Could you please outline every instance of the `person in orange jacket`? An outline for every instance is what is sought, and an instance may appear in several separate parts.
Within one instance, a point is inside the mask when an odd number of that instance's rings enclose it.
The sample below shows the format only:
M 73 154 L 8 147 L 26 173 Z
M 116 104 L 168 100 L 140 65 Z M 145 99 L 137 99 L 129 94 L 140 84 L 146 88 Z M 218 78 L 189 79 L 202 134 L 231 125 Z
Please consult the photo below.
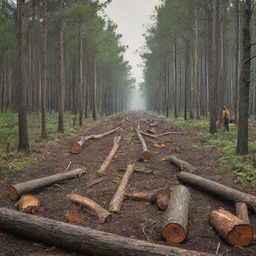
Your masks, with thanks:
M 230 114 L 230 111 L 224 106 L 223 108 L 222 117 L 224 121 L 224 125 L 227 131 L 229 131 Z

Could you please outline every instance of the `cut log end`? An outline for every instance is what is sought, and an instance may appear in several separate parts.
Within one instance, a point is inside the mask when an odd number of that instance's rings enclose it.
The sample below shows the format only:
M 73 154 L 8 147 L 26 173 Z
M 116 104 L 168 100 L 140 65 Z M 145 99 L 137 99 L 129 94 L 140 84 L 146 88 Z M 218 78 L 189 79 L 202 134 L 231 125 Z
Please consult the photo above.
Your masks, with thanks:
M 178 224 L 171 223 L 173 224 L 169 224 L 165 227 L 164 228 L 162 232 L 162 236 L 164 237 L 167 242 L 174 243 L 178 244 L 183 242 L 184 241 L 186 237 L 186 233 L 183 227 Z
M 77 143 L 74 143 L 71 148 L 70 151 L 71 154 L 78 154 L 82 151 L 82 147 Z
M 67 224 L 68 223 L 72 223 L 70 224 L 76 223 L 80 223 L 84 220 L 83 219 L 80 213 L 76 211 L 70 211 L 72 212 L 68 212 L 65 216 Z
M 16 189 L 14 188 L 16 187 L 10 186 L 9 189 L 9 197 L 10 199 L 15 201 L 18 200 L 18 194 Z
M 169 195 L 167 191 L 163 190 L 159 190 L 157 193 L 157 203 L 160 210 L 164 211 L 168 208 L 169 202 Z
M 246 246 L 250 244 L 252 242 L 253 238 L 253 230 L 252 226 L 244 224 L 245 225 L 238 225 L 233 228 L 234 229 L 230 231 L 227 237 L 227 240 L 231 245 L 236 246 Z
M 18 205 L 18 209 L 25 213 L 35 214 L 36 213 L 39 211 L 40 203 L 39 199 L 37 197 L 30 195 L 23 195 L 18 202 L 17 207 Z
M 152 156 L 152 154 L 150 152 L 146 151 L 144 151 L 140 156 L 139 161 L 144 162 L 146 162 L 150 160 Z

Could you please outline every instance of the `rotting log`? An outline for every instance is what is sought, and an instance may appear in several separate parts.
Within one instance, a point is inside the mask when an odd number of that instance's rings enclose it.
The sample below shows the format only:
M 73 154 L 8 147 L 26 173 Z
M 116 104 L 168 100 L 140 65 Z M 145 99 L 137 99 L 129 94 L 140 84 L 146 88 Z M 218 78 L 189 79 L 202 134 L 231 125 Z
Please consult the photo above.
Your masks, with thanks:
M 242 220 L 246 223 L 248 223 L 249 225 L 250 221 L 248 211 L 248 209 L 247 204 L 241 202 L 237 202 L 236 205 L 236 216 Z
M 79 154 L 82 150 L 85 144 L 85 142 L 89 140 L 100 139 L 115 132 L 121 128 L 119 125 L 118 127 L 114 129 L 104 133 L 96 135 L 82 136 L 78 142 L 74 143 L 70 149 L 70 153 L 75 154 Z
M 88 212 L 97 216 L 100 224 L 101 223 L 102 224 L 111 220 L 111 213 L 106 210 L 97 203 L 94 201 L 86 197 L 78 195 L 79 194 L 71 194 L 67 195 L 67 198 L 73 202 L 80 204 L 85 207 Z
M 121 137 L 119 136 L 114 138 L 114 143 L 112 148 L 109 154 L 102 165 L 101 165 L 100 169 L 99 169 L 95 172 L 100 176 L 101 176 L 105 175 L 107 167 L 110 165 L 112 160 L 114 156 L 118 150 L 118 149 L 120 146 Z
M 153 170 L 148 170 L 138 169 L 134 169 L 134 172 L 139 173 L 148 174 L 146 175 L 153 174 Z M 123 172 L 127 170 L 124 168 L 120 168 L 119 167 L 118 172 Z
M 152 156 L 152 155 L 149 151 L 146 145 L 145 141 L 139 131 L 140 130 L 136 130 L 137 134 L 138 137 L 142 145 L 143 151 L 140 155 L 139 160 L 145 162 L 150 160 Z
M 8 232 L 34 241 L 41 242 L 65 249 L 68 249 L 74 252 L 79 252 L 97 256 L 135 256 L 133 255 L 140 256 L 213 256 L 213 254 L 187 250 L 171 246 L 168 246 L 141 241 L 125 237 L 96 230 L 90 228 L 73 225 L 46 218 L 22 213 L 4 208 L 0 208 L 0 230 Z
M 219 209 L 214 211 L 213 211 L 210 216 L 210 222 L 211 224 L 224 240 L 229 244 L 233 246 L 246 246 L 250 244 L 252 242 L 253 238 L 253 229 L 251 225 L 240 219 L 231 213 L 223 209 Z
M 162 231 L 162 235 L 167 242 L 176 243 L 182 243 L 186 238 L 187 234 L 188 214 L 189 207 L 190 193 L 186 186 L 181 185 L 177 185 L 172 188 L 170 195 L 170 201 L 164 217 L 164 223 Z
M 39 211 L 40 203 L 39 199 L 37 197 L 27 194 L 22 196 L 21 197 L 17 204 L 18 209 L 23 212 L 26 213 L 34 214 L 38 212 Z
M 191 185 L 198 189 L 198 188 L 209 193 L 212 193 L 221 197 L 234 203 L 239 202 L 241 202 L 246 203 L 250 210 L 256 213 L 256 197 L 252 195 L 245 193 L 229 187 L 208 179 L 186 172 L 181 172 L 177 174 L 177 178 L 183 183 Z
M 134 166 L 131 164 L 129 165 L 128 166 L 126 172 L 125 172 L 121 181 L 116 192 L 111 201 L 109 207 L 109 211 L 115 213 L 120 213 L 122 205 L 125 195 L 130 176 L 133 174 L 134 170 Z
M 164 158 L 165 161 L 168 161 L 172 163 L 178 167 L 181 171 L 185 171 L 193 173 L 194 171 L 195 173 L 197 169 L 193 166 L 187 162 L 183 160 L 181 160 L 173 156 L 169 156 Z
M 48 186 L 64 180 L 73 178 L 77 176 L 79 176 L 87 172 L 85 168 L 78 168 L 80 169 L 75 169 L 71 171 L 60 173 L 54 175 L 36 179 L 28 181 L 14 185 L 10 186 L 9 191 L 9 197 L 13 200 L 18 200 L 21 195 L 29 193 L 46 186 Z

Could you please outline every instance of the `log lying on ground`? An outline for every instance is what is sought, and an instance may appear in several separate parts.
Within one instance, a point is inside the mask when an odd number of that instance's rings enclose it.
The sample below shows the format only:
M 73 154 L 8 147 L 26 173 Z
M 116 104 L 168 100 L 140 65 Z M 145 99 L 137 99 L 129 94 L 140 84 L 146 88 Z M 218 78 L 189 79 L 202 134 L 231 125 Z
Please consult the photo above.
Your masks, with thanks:
M 16 235 L 20 235 L 23 238 L 33 239 L 32 240 L 49 244 L 74 251 L 97 256 L 135 256 L 133 255 L 142 256 L 213 256 L 213 254 L 204 253 L 168 246 L 141 241 L 104 232 L 61 222 L 36 216 L 22 213 L 4 208 L 0 208 L 0 230 L 8 232 Z
M 79 194 L 70 194 L 66 196 L 68 197 L 67 198 L 73 202 L 79 203 L 79 204 L 83 205 L 90 214 L 93 214 L 97 216 L 100 223 L 102 224 L 111 220 L 111 213 L 106 210 L 94 201 L 86 197 L 78 195 Z
M 178 135 L 184 135 L 183 133 L 179 132 L 170 132 L 172 131 L 156 135 L 150 134 L 151 133 L 146 133 L 140 130 L 138 130 L 140 134 L 142 134 L 149 137 L 156 139 L 159 137 L 161 137 L 166 136 L 171 134 Z
M 242 192 L 221 184 L 199 176 L 190 173 L 184 172 L 182 172 L 177 174 L 177 178 L 182 182 L 196 187 L 201 189 L 204 191 L 212 193 L 217 195 L 227 200 L 231 201 L 235 203 L 237 202 L 241 202 L 246 203 L 250 210 L 251 210 L 256 213 L 256 197 L 252 195 Z
M 138 129 L 137 131 L 136 129 L 137 135 L 142 145 L 143 149 L 143 151 L 139 158 L 140 161 L 145 161 L 143 162 L 150 160 L 152 156 L 152 155 L 149 151 L 143 138 Z
M 125 195 L 130 176 L 133 174 L 134 170 L 134 166 L 132 165 L 128 165 L 127 169 L 119 185 L 117 190 L 110 203 L 109 207 L 109 211 L 115 213 L 119 213 L 121 210 L 122 205 Z
M 9 189 L 9 197 L 13 200 L 18 200 L 21 195 L 26 194 L 43 187 L 51 185 L 61 181 L 79 176 L 87 172 L 85 168 L 78 168 L 80 169 L 75 169 L 71 171 L 60 173 L 54 175 L 41 178 L 28 181 L 14 185 L 12 185 Z
M 118 127 L 114 129 L 104 133 L 96 135 L 82 136 L 78 142 L 74 143 L 70 149 L 70 153 L 75 154 L 79 154 L 82 150 L 86 141 L 96 139 L 100 139 L 104 137 L 113 133 L 121 128 L 119 125 Z
M 154 127 L 147 129 L 147 132 L 151 134 L 154 134 L 154 136 L 157 132 L 155 127 Z
M 83 218 L 79 212 L 75 211 L 71 211 L 69 212 L 65 215 L 66 221 L 67 223 L 71 223 L 71 224 L 75 223 L 79 223 L 83 221 Z
M 188 212 L 189 207 L 190 193 L 188 189 L 185 186 L 181 185 L 177 185 L 172 188 L 172 190 L 170 194 L 170 202 L 167 210 L 166 211 L 164 219 L 164 223 L 162 231 L 162 235 L 165 239 L 167 241 L 173 243 L 182 243 L 185 239 L 187 234 Z
M 225 241 L 231 245 L 236 246 L 246 246 L 250 244 L 252 242 L 253 238 L 253 230 L 252 226 L 229 212 L 223 209 L 220 209 L 213 211 L 210 216 L 210 222 L 212 225 Z
M 27 194 L 28 195 L 23 195 L 20 199 L 17 204 L 18 209 L 23 212 L 26 213 L 34 214 L 38 212 L 39 211 L 40 203 L 39 199 L 37 197 Z
M 120 145 L 121 137 L 115 137 L 114 139 L 114 143 L 112 148 L 109 154 L 102 165 L 101 165 L 100 169 L 95 172 L 100 176 L 101 176 L 105 175 L 107 167 L 109 166 Z
M 194 172 L 196 172 L 197 169 L 193 166 L 187 162 L 179 159 L 173 156 L 169 156 L 164 158 L 165 161 L 168 161 L 172 163 L 178 167 L 181 171 Z
M 236 216 L 242 220 L 246 223 L 250 224 L 248 223 L 250 223 L 248 211 L 248 208 L 246 204 L 241 202 L 237 202 L 236 205 Z
M 145 192 L 136 192 L 131 194 L 127 193 L 125 195 L 126 198 L 137 201 L 147 201 L 151 203 L 157 203 L 158 206 L 160 210 L 166 210 L 168 207 L 169 201 L 169 197 L 168 192 L 162 189 L 158 190 L 157 190 Z
M 134 169 L 134 172 L 139 173 L 148 174 L 146 175 L 153 174 L 153 170 L 148 170 L 138 169 Z M 119 167 L 118 172 L 123 172 L 127 170 L 124 168 L 120 168 Z

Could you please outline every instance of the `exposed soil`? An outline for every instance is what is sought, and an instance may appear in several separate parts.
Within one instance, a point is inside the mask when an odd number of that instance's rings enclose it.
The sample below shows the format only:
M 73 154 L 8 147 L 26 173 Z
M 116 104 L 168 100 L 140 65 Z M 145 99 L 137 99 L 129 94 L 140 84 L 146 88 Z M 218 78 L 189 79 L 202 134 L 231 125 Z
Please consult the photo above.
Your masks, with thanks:
M 128 200 L 124 201 L 121 214 L 112 216 L 111 222 L 102 225 L 98 223 L 96 218 L 87 213 L 84 208 L 67 200 L 66 195 L 71 192 L 75 192 L 93 199 L 107 210 L 110 201 L 116 190 L 123 173 L 116 171 L 120 168 L 126 168 L 128 164 L 134 162 L 137 169 L 153 170 L 153 174 L 134 173 L 130 179 L 128 192 L 137 192 L 164 188 L 168 188 L 177 183 L 176 174 L 180 170 L 161 159 L 169 154 L 175 154 L 180 158 L 189 162 L 198 169 L 197 174 L 236 188 L 235 184 L 231 175 L 220 171 L 220 167 L 217 160 L 221 156 L 217 152 L 204 147 L 198 148 L 190 147 L 196 141 L 201 141 L 194 134 L 178 135 L 171 135 L 155 139 L 144 137 L 149 149 L 153 154 L 153 158 L 146 163 L 138 162 L 138 157 L 143 150 L 134 130 L 140 124 L 141 130 L 146 131 L 150 123 L 159 122 L 156 126 L 157 133 L 162 133 L 170 130 L 178 131 L 163 119 L 157 118 L 143 112 L 129 112 L 117 115 L 85 131 L 84 135 L 103 133 L 118 126 L 125 116 L 129 117 L 122 123 L 122 129 L 100 140 L 88 141 L 84 150 L 79 155 L 70 155 L 69 150 L 70 146 L 79 139 L 80 134 L 76 137 L 65 139 L 54 145 L 48 146 L 46 159 L 30 168 L 18 172 L 1 174 L 0 178 L 8 185 L 65 171 L 71 160 L 70 168 L 87 167 L 88 173 L 80 177 L 43 189 L 35 195 L 40 199 L 42 207 L 37 215 L 65 222 L 65 213 L 73 210 L 78 211 L 84 216 L 84 221 L 79 225 L 117 234 L 127 237 L 165 244 L 161 235 L 161 231 L 164 212 L 159 211 L 156 205 L 150 203 Z M 188 232 L 188 237 L 184 243 L 176 246 L 187 249 L 215 253 L 220 242 L 219 254 L 230 256 L 251 256 L 256 255 L 256 241 L 247 248 L 233 248 L 223 242 L 210 225 L 208 220 L 210 212 L 215 209 L 222 207 L 234 213 L 234 208 L 232 204 L 206 194 L 189 187 L 192 196 L 190 206 Z M 26 240 L 0 231 L 0 256 L 39 255 L 80 255 L 72 252 L 66 252 L 60 249 L 33 241 Z M 113 145 L 113 138 L 118 135 L 122 136 L 121 146 L 107 171 L 106 180 L 89 188 L 85 187 L 97 177 L 95 172 L 100 167 Z M 15 209 L 15 202 L 8 199 L 6 187 L 0 184 L 0 206 Z M 156 142 L 165 142 L 166 148 L 153 148 L 152 144 Z M 251 217 L 252 224 L 256 227 L 256 219 L 255 215 Z M 202 144 L 208 143 L 202 140 Z

